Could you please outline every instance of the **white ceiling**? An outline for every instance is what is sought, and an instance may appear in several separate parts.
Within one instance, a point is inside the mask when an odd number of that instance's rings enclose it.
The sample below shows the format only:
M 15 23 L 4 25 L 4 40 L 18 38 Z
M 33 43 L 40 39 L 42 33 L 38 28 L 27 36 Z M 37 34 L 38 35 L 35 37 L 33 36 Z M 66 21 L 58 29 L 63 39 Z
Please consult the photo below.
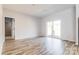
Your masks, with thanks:
M 37 17 L 44 17 L 51 14 L 52 13 L 53 13 L 63 10 L 73 7 L 75 6 L 72 4 L 6 4 L 2 6 L 4 7 L 2 8 L 7 9 L 15 11 L 26 14 L 27 15 L 29 15 Z

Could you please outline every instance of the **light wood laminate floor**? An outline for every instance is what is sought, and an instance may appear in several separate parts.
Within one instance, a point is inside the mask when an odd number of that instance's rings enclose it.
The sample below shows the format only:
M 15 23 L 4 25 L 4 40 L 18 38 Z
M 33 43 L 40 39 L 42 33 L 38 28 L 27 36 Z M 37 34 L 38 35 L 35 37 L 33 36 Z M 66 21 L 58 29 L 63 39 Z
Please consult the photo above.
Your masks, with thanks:
M 29 39 L 15 40 L 10 40 L 10 39 L 5 41 L 3 48 L 3 53 L 1 54 L 6 55 L 64 55 L 62 54 L 67 55 L 78 55 L 79 53 L 79 47 L 75 45 L 75 43 L 74 42 L 64 41 L 60 39 L 53 38 L 47 37 L 38 37 L 40 38 Z

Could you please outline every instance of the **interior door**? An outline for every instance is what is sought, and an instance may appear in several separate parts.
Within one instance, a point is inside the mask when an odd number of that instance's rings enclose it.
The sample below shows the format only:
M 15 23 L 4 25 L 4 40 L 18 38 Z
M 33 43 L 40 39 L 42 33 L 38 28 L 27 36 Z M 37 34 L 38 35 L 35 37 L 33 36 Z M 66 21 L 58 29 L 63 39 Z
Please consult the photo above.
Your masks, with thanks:
M 12 36 L 12 19 L 11 19 L 7 17 L 5 17 L 5 36 Z

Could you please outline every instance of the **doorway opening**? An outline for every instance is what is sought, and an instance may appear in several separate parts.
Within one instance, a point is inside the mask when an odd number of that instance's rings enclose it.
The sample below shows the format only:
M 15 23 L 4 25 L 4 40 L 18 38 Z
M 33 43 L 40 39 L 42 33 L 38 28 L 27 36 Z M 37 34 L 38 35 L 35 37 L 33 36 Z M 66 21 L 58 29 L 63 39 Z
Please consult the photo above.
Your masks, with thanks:
M 15 39 L 15 25 L 14 27 L 15 23 L 15 19 L 14 18 L 6 17 L 5 18 L 5 37 L 6 41 L 8 39 Z
M 61 21 L 60 20 L 56 20 L 54 21 L 48 21 L 46 24 L 46 31 L 47 29 L 46 33 L 47 31 L 46 35 L 49 36 L 57 38 L 61 38 Z

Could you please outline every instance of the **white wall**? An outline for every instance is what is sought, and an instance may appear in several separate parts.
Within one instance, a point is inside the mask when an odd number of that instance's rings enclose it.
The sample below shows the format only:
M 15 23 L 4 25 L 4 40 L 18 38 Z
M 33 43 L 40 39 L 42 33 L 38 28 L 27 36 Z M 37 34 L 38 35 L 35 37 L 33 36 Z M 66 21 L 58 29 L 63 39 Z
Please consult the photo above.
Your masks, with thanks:
M 47 17 L 42 20 L 42 30 L 41 35 L 44 36 L 46 35 L 46 23 L 47 21 L 51 21 L 60 20 L 61 22 L 61 39 L 65 40 L 74 41 L 75 41 L 75 8 L 71 8 L 64 10 L 57 13 L 51 15 Z
M 79 37 L 78 39 L 78 32 L 79 34 L 78 29 L 78 24 L 79 12 L 79 4 L 76 4 L 76 45 L 78 45 L 78 41 Z
M 42 29 L 41 31 L 42 25 L 42 18 L 37 18 L 38 20 L 37 19 L 38 31 L 38 35 L 39 37 L 42 36 L 41 33 Z
M 15 39 L 21 39 L 28 38 L 32 38 L 38 36 L 38 30 L 37 25 L 37 21 L 35 20 L 38 20 L 34 18 L 20 13 L 9 10 L 5 9 L 3 10 L 4 14 L 3 12 L 4 18 L 5 16 L 15 18 Z
M 2 49 L 4 40 L 3 34 L 4 36 L 3 27 L 4 23 L 3 22 L 3 17 L 2 19 L 3 16 L 2 5 L 0 5 L 0 55 L 2 53 Z

